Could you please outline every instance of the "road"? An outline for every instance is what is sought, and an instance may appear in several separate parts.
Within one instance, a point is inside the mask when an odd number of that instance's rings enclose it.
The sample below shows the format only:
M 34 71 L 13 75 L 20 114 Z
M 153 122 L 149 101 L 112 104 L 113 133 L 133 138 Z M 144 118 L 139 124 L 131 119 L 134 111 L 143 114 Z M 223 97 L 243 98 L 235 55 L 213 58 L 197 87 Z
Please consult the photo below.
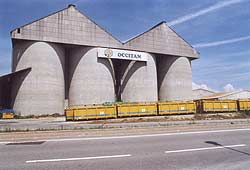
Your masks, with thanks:
M 239 129 L 235 129 L 205 130 L 199 131 L 199 129 L 190 132 L 160 133 L 146 134 L 123 136 L 93 137 L 84 138 L 84 137 L 77 138 L 53 139 L 14 143 L 0 143 L 0 170 L 43 170 L 47 169 L 60 170 L 76 169 L 93 170 L 99 169 L 104 170 L 163 170 L 168 169 L 175 170 L 179 169 L 192 170 L 199 169 L 211 170 L 215 169 L 240 170 L 245 170 L 250 169 L 250 128 L 243 128 Z

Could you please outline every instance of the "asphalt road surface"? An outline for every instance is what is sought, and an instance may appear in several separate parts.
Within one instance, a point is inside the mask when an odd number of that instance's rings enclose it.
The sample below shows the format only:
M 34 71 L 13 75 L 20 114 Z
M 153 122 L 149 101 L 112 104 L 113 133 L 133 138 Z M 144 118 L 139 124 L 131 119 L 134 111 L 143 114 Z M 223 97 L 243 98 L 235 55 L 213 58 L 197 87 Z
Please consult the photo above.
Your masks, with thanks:
M 241 129 L 228 129 L 199 131 L 198 129 L 191 132 L 184 132 L 153 134 L 145 134 L 126 136 L 79 138 L 55 139 L 50 139 L 42 141 L 34 141 L 14 143 L 0 143 L 0 169 L 3 170 L 69 170 L 67 169 L 95 170 L 168 170 L 182 169 L 189 170 L 198 170 L 202 169 L 211 170 L 215 169 L 219 170 L 223 169 L 228 170 L 250 170 L 250 129 L 246 128 Z

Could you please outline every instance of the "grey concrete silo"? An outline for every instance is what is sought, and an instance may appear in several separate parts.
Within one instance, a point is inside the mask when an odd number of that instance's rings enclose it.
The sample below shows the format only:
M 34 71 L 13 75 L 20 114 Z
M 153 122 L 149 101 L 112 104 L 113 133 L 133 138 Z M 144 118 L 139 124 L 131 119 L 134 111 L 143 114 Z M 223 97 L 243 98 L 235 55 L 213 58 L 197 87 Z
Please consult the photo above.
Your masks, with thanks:
M 192 99 L 192 80 L 191 65 L 189 60 L 185 57 L 161 56 L 163 57 L 159 57 L 158 62 L 158 72 L 159 94 L 159 98 L 161 101 L 170 100 L 188 100 Z
M 97 58 L 97 48 L 79 47 L 77 48 L 73 48 L 69 54 L 70 58 L 69 73 L 69 106 L 83 105 L 92 104 L 101 104 L 107 102 L 115 102 L 114 76 L 111 62 L 107 59 Z
M 157 83 L 157 76 L 156 61 L 154 56 L 149 54 L 148 55 L 148 60 L 147 62 L 137 61 L 131 61 L 129 65 L 127 66 L 127 70 L 124 74 L 121 85 L 121 97 L 122 101 L 127 102 L 149 102 L 156 101 L 158 100 Z
M 68 100 L 69 106 L 89 104 L 101 104 L 105 102 L 113 102 L 117 99 L 127 102 L 145 102 L 161 100 L 183 100 L 191 98 L 191 71 L 190 60 L 199 58 L 199 54 L 184 40 L 163 22 L 160 23 L 136 37 L 131 39 L 125 43 L 122 43 L 82 13 L 74 6 L 74 5 L 70 5 L 64 9 L 13 30 L 11 34 L 13 45 L 13 59 L 12 70 L 13 74 L 9 75 L 13 83 L 11 91 L 11 104 L 17 112 L 23 115 L 36 114 L 42 114 L 63 113 L 64 103 L 64 99 Z M 97 58 L 97 48 L 94 47 L 99 47 L 124 50 L 143 51 L 149 54 L 147 62 L 125 60 Z M 0 80 L 0 92 L 5 89 L 3 84 Z M 4 102 L 0 97 L 0 103 Z M 18 69 L 21 73 L 17 74 Z M 152 54 L 158 54 L 154 57 Z
M 13 83 L 12 94 L 12 104 L 15 111 L 23 116 L 26 115 L 36 114 L 37 115 L 43 114 L 64 113 L 64 49 L 60 46 L 55 44 L 42 42 L 21 41 L 13 44 L 13 71 L 17 71 L 23 69 L 31 67 L 32 69 L 28 74 L 17 82 Z

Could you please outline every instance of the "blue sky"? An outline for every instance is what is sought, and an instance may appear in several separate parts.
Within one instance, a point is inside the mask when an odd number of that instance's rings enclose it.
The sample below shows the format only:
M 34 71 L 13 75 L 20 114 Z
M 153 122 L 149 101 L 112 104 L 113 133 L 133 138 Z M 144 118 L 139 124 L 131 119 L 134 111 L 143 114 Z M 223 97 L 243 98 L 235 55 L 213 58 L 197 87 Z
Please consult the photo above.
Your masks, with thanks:
M 51 13 L 66 7 L 69 3 L 76 3 L 78 9 L 89 16 L 96 22 L 119 39 L 124 41 L 148 29 L 163 20 L 167 21 L 172 28 L 200 52 L 200 59 L 196 60 L 192 62 L 193 72 L 193 81 L 195 87 L 203 87 L 219 91 L 230 88 L 239 89 L 250 89 L 250 0 L 204 0 L 200 1 L 194 0 L 124 0 L 21 0 L 0 0 L 0 76 L 10 72 L 11 58 L 11 48 L 10 31 L 15 28 L 34 20 L 38 19 Z

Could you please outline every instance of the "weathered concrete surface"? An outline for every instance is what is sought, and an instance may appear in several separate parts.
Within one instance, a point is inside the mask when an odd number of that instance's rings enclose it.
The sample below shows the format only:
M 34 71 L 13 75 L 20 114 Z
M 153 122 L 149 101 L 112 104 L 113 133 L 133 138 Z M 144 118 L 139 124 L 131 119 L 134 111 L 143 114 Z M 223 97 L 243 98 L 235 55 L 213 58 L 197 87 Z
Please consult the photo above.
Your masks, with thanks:
M 64 49 L 59 46 L 59 45 L 42 42 L 26 42 L 28 43 L 22 42 L 23 46 L 25 46 L 28 48 L 23 48 L 15 49 L 14 58 L 16 64 L 15 71 L 31 67 L 32 68 L 31 72 L 21 79 L 16 81 L 13 83 L 12 96 L 13 108 L 17 114 L 21 114 L 22 116 L 34 114 L 34 115 L 59 113 L 64 114 Z
M 46 17 L 23 26 L 18 29 L 13 30 L 11 34 L 12 39 L 18 39 L 31 40 L 52 42 L 83 45 L 96 46 L 110 47 L 119 48 L 122 44 L 107 32 L 92 21 L 84 15 L 73 6 L 69 6 L 69 7 L 62 10 Z
M 200 56 L 199 55 L 191 45 L 190 45 L 176 33 L 169 27 L 167 25 L 165 22 L 163 22 L 155 26 L 146 32 L 132 39 L 125 43 L 125 47 L 130 49 L 146 51 L 147 52 L 165 54 L 177 56 L 184 56 L 193 58 L 197 58 Z
M 194 59 L 199 57 L 197 52 L 164 22 L 161 23 L 137 37 L 132 39 L 126 43 L 122 43 L 86 16 L 76 9 L 74 5 L 67 6 L 67 8 L 25 25 L 12 31 L 11 34 L 13 45 L 13 53 L 12 72 L 32 66 L 32 71 L 19 78 L 14 80 L 11 96 L 12 100 L 11 104 L 17 112 L 23 115 L 34 114 L 44 114 L 63 113 L 66 98 L 70 106 L 89 104 L 100 104 L 106 102 L 113 102 L 117 99 L 127 102 L 150 102 L 159 100 L 187 100 L 192 98 L 191 84 L 191 68 L 189 59 Z M 122 49 L 127 49 L 148 52 L 149 58 L 148 62 L 133 62 L 128 61 L 118 62 L 118 68 L 114 69 L 114 63 L 107 59 L 103 59 L 97 58 L 97 47 L 106 47 Z M 119 68 L 119 65 L 125 67 L 125 71 Z M 160 56 L 166 56 L 163 60 Z M 120 69 L 122 73 L 116 73 Z M 176 57 L 167 57 L 171 55 Z
M 158 100 L 157 83 L 157 72 L 156 65 L 155 56 L 148 54 L 148 61 L 146 62 L 130 62 L 126 69 L 126 73 L 125 73 L 123 78 L 121 81 L 121 97 L 122 101 L 127 102 L 151 102 L 156 101 Z
M 187 58 L 183 57 L 180 57 L 164 56 L 158 59 L 158 72 L 159 94 L 159 99 L 163 101 L 168 100 L 191 100 L 192 98 L 192 77 L 191 66 L 190 62 Z
M 139 36 L 123 44 L 109 33 L 103 29 L 98 25 L 91 20 L 85 15 L 79 11 L 73 6 L 71 6 L 41 19 L 30 23 L 12 31 L 11 35 L 13 39 L 20 39 L 42 41 L 71 44 L 91 46 L 96 46 L 115 48 L 121 48 L 155 53 L 159 53 L 171 55 L 181 56 L 185 56 L 193 58 L 198 58 L 199 54 L 191 46 L 169 27 L 167 26 L 166 22 L 162 22 Z
M 115 93 L 114 82 L 113 71 L 112 66 L 108 59 L 97 58 L 97 48 L 83 48 L 79 47 L 74 49 L 70 54 L 70 69 L 69 73 L 70 77 L 69 96 L 69 106 L 81 105 L 88 104 L 101 104 L 105 102 L 115 102 Z

